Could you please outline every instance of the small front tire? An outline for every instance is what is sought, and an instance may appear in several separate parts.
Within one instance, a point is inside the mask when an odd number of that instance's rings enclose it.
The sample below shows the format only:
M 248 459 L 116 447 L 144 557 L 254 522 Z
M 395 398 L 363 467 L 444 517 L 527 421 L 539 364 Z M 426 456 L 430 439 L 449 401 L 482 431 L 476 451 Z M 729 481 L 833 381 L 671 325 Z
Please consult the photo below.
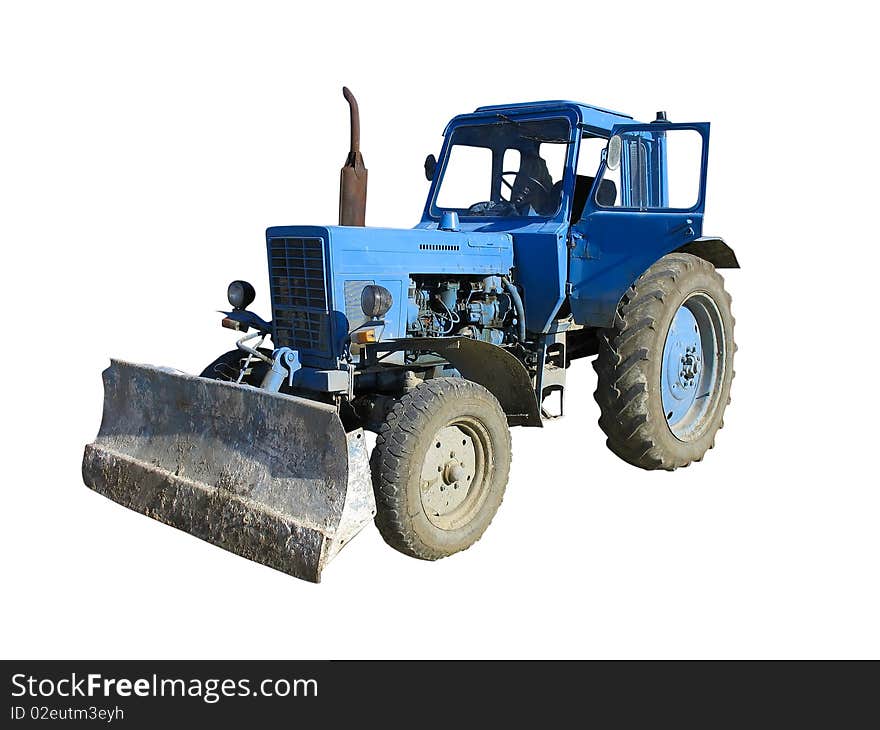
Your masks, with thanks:
M 511 455 L 511 442 L 506 417 L 496 398 L 484 386 L 459 378 L 436 378 L 420 384 L 401 398 L 390 411 L 378 434 L 371 464 L 377 507 L 376 524 L 384 540 L 400 552 L 420 559 L 436 560 L 468 548 L 480 538 L 489 525 L 502 501 L 509 474 Z

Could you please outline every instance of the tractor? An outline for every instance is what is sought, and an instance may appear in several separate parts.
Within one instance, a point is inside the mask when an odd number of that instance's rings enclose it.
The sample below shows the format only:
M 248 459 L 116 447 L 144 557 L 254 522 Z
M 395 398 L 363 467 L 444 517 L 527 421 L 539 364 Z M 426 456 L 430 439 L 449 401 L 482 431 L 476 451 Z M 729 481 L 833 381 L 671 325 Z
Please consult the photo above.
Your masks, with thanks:
M 115 501 L 247 558 L 317 583 L 327 562 L 373 519 L 386 543 L 412 557 L 433 561 L 467 549 L 482 536 L 502 502 L 511 464 L 510 426 L 537 427 L 564 414 L 566 371 L 578 359 L 594 357 L 600 421 L 609 449 L 632 466 L 670 471 L 702 459 L 720 430 L 733 379 L 734 321 L 719 268 L 739 268 L 735 253 L 721 238 L 703 235 L 709 123 L 672 123 L 662 111 L 650 123 L 581 102 L 552 101 L 484 106 L 449 121 L 438 156 L 428 155 L 423 167 L 430 185 L 420 222 L 411 230 L 365 227 L 367 172 L 361 152 L 359 112 L 355 97 L 345 88 L 351 123 L 350 152 L 341 173 L 339 225 L 284 225 L 266 230 L 271 320 L 251 311 L 256 289 L 245 280 L 231 282 L 221 325 L 237 333 L 236 347 L 210 363 L 200 375 L 114 360 L 104 373 L 105 401 L 100 434 L 85 450 L 82 473 L 87 486 Z M 365 429 L 377 433 L 372 455 L 367 452 Z

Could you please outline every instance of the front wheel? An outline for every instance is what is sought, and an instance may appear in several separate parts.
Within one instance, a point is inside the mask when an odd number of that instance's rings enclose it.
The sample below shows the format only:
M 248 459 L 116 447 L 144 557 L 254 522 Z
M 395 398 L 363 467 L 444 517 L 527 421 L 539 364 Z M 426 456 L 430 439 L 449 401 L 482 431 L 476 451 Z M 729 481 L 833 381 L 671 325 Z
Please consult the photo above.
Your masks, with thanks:
M 468 548 L 482 536 L 500 506 L 508 479 L 511 456 L 511 442 L 505 414 L 495 397 L 481 385 L 459 378 L 436 378 L 420 384 L 398 401 L 388 415 L 378 434 L 371 464 L 377 507 L 376 524 L 385 541 L 399 551 L 420 559 L 435 560 Z
M 711 264 L 693 255 L 677 253 L 664 256 L 638 279 L 619 306 L 613 326 L 600 334 L 598 358 L 593 363 L 599 377 L 595 397 L 601 409 L 600 425 L 605 432 L 609 449 L 628 462 L 642 468 L 671 470 L 701 460 L 706 451 L 713 447 L 717 431 L 721 428 L 733 378 L 734 320 L 730 310 L 730 297 L 724 289 L 723 280 Z

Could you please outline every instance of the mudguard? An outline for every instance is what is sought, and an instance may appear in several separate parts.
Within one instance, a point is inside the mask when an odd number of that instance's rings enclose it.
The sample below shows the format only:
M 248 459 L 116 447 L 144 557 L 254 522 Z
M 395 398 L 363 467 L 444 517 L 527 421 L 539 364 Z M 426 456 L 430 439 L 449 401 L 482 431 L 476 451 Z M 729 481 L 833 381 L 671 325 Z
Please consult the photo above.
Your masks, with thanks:
M 373 352 L 412 351 L 432 352 L 446 360 L 465 378 L 485 387 L 497 398 L 508 419 L 508 424 L 538 427 L 543 426 L 539 406 L 529 374 L 520 361 L 506 350 L 496 345 L 466 337 L 454 336 L 450 337 L 412 337 L 383 341 L 369 346 Z

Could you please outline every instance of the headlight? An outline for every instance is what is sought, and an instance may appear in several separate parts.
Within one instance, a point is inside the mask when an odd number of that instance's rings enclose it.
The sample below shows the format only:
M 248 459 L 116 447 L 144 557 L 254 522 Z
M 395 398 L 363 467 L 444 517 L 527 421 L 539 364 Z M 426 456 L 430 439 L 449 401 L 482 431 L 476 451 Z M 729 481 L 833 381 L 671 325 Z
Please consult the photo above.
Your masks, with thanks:
M 241 280 L 237 280 L 230 283 L 227 290 L 227 297 L 230 304 L 235 310 L 242 310 L 247 308 L 255 299 L 255 291 L 253 286 L 248 282 Z
M 375 319 L 383 317 L 391 308 L 393 301 L 390 291 L 384 287 L 377 285 L 368 285 L 362 290 L 361 299 L 361 304 L 362 310 L 366 316 Z

